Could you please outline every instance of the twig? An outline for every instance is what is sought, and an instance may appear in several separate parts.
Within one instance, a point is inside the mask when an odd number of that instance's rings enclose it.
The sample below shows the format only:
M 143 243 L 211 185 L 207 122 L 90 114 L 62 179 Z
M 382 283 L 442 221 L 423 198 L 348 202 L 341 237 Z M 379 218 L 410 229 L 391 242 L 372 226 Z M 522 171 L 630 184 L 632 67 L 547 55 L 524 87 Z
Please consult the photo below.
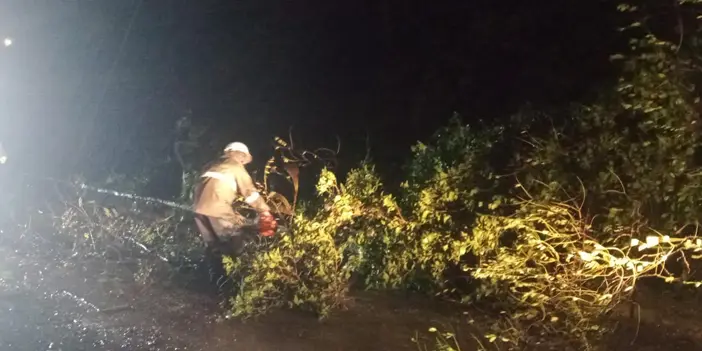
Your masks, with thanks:
M 637 308 L 637 324 L 636 331 L 634 337 L 631 342 L 630 345 L 633 345 L 638 337 L 639 332 L 640 328 L 641 318 L 641 308 L 639 304 L 635 302 L 634 302 Z
M 677 54 L 680 50 L 682 46 L 684 38 L 684 26 L 682 16 L 680 12 L 680 8 L 679 5 L 678 0 L 673 0 L 676 15 L 679 28 L 679 39 L 676 51 Z

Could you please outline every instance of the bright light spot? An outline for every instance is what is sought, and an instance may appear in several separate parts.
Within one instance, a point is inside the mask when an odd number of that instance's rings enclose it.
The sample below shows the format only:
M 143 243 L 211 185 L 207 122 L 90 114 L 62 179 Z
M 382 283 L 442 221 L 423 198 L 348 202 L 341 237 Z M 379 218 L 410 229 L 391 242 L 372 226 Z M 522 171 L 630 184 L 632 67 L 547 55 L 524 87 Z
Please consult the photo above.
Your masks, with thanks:
M 578 253 L 583 261 L 591 261 L 593 260 L 593 256 L 589 253 L 583 251 L 579 251 Z
M 7 157 L 6 156 L 2 156 L 1 158 L 0 156 L 0 164 L 2 164 L 6 163 L 7 159 Z
M 653 247 L 659 244 L 659 238 L 656 236 L 647 236 L 646 239 L 646 245 L 649 247 Z
M 13 42 L 11 38 L 5 38 L 4 41 L 4 46 L 7 47 L 11 46 Z

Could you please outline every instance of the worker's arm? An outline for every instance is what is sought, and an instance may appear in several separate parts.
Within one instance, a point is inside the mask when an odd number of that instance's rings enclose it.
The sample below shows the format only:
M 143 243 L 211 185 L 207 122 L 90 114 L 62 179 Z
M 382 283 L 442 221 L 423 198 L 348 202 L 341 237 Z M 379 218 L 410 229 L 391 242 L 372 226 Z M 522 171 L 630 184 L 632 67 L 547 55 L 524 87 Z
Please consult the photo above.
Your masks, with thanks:
M 249 174 L 243 166 L 241 166 L 236 168 L 235 177 L 238 186 L 239 194 L 244 197 L 245 201 L 259 213 L 259 232 L 262 236 L 269 237 L 275 234 L 277 223 L 275 219 L 270 213 L 270 209 L 258 192 Z
M 252 179 L 249 174 L 243 166 L 236 169 L 234 174 L 240 195 L 244 197 L 244 201 L 255 209 L 257 212 L 270 214 L 270 209 L 261 196 L 255 186 Z

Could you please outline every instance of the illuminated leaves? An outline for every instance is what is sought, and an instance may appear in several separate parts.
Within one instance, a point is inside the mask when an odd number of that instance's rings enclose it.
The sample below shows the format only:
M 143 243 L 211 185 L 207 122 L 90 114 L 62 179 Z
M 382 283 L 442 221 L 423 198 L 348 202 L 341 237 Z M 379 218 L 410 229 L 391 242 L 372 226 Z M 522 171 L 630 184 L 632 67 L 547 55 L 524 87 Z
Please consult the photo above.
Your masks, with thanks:
M 336 194 L 339 190 L 337 184 L 336 176 L 330 171 L 326 169 L 322 169 L 319 180 L 317 184 L 317 191 L 319 195 Z
M 702 194 L 702 176 L 693 159 L 700 140 L 694 121 L 699 119 L 685 74 L 690 66 L 677 55 L 677 47 L 646 33 L 630 42 L 633 52 L 612 55 L 611 59 L 623 65 L 623 75 L 613 92 L 595 104 L 573 109 L 569 129 L 549 125 L 550 132 L 533 138 L 527 129 L 519 136 L 529 147 L 520 149 L 505 173 L 493 167 L 496 147 L 506 143 L 504 128 L 465 126 L 456 117 L 429 142 L 416 144 L 399 197 L 385 193 L 372 167 L 366 165 L 350 172 L 342 185 L 331 171 L 323 170 L 317 185 L 320 207 L 296 215 L 291 234 L 277 239 L 266 250 L 278 249 L 279 254 L 257 263 L 257 254 L 246 259 L 247 275 L 251 283 L 238 305 L 242 310 L 259 312 L 283 299 L 291 305 L 311 309 L 323 314 L 342 304 L 351 273 L 361 276 L 368 288 L 398 288 L 410 286 L 435 295 L 450 295 L 455 292 L 446 274 L 452 267 L 481 282 L 474 293 L 459 296 L 464 303 L 491 296 L 507 306 L 504 316 L 512 323 L 487 338 L 496 343 L 501 337 L 516 343 L 527 337 L 517 331 L 535 328 L 547 335 L 567 335 L 579 340 L 606 332 L 606 328 L 595 321 L 632 292 L 638 278 L 656 275 L 671 282 L 676 280 L 661 269 L 674 253 L 702 251 L 695 237 L 684 239 L 683 229 L 696 221 Z M 619 11 L 636 12 L 638 8 L 623 4 Z M 634 22 L 628 29 L 645 27 L 645 22 Z M 477 266 L 464 259 L 468 256 L 475 258 Z

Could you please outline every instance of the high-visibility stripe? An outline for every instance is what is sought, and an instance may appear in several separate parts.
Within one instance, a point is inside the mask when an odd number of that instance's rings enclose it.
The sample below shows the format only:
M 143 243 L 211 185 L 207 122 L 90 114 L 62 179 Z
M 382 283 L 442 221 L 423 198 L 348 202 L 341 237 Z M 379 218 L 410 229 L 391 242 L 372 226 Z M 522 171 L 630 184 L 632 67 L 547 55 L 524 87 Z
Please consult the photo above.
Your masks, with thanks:
M 260 194 L 257 192 L 253 192 L 251 195 L 245 198 L 245 202 L 250 205 L 251 205 L 257 200 L 260 198 Z
M 237 190 L 237 184 L 235 178 L 230 175 L 225 174 L 218 172 L 208 171 L 201 176 L 216 179 L 224 182 L 228 184 L 232 189 L 235 193 Z

